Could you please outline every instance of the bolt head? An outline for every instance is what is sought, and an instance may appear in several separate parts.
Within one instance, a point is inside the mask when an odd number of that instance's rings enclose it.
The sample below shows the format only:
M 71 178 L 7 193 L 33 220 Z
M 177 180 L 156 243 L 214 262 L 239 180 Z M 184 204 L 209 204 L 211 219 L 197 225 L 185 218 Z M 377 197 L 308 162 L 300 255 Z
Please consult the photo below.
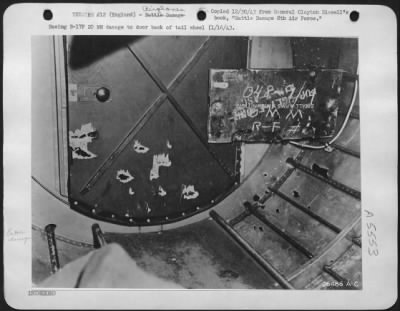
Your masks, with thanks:
M 105 87 L 100 87 L 102 88 L 97 89 L 96 93 L 96 97 L 98 101 L 103 102 L 107 101 L 110 97 L 110 91 L 109 89 Z

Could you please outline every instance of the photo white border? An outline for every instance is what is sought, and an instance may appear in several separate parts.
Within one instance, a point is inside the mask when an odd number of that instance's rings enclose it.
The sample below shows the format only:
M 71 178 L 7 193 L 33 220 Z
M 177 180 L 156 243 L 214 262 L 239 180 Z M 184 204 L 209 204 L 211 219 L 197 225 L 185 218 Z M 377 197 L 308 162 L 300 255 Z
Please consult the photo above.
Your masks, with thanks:
M 309 10 L 314 9 L 340 9 L 349 11 L 356 10 L 361 14 L 358 22 L 351 22 L 347 14 L 326 16 L 318 22 L 282 21 L 266 22 L 228 21 L 235 26 L 235 31 L 195 31 L 193 35 L 246 36 L 306 36 L 329 37 L 359 37 L 359 83 L 360 87 L 361 159 L 363 226 L 362 239 L 363 289 L 358 291 L 266 290 L 184 290 L 56 289 L 56 296 L 27 296 L 31 287 L 31 240 L 18 243 L 7 240 L 6 233 L 10 228 L 31 234 L 31 121 L 30 114 L 31 92 L 31 35 L 49 35 L 78 34 L 87 35 L 106 34 L 104 31 L 78 31 L 48 30 L 48 22 L 43 20 L 43 9 L 51 9 L 54 16 L 53 23 L 68 24 L 88 21 L 72 17 L 72 11 L 125 11 L 140 10 L 144 4 L 50 4 L 20 4 L 9 6 L 4 15 L 4 67 L 3 72 L 4 164 L 4 261 L 5 296 L 8 304 L 15 308 L 50 309 L 58 308 L 65 309 L 83 308 L 100 309 L 118 308 L 141 309 L 309 309 L 386 309 L 397 301 L 397 157 L 397 23 L 395 13 L 389 7 L 374 5 L 216 5 L 212 4 L 166 5 L 162 6 L 184 8 L 186 17 L 179 19 L 168 19 L 168 24 L 199 24 L 216 23 L 208 20 L 202 22 L 196 21 L 197 10 L 203 9 L 211 16 L 211 9 L 253 8 Z M 368 235 L 365 223 L 371 221 L 376 225 L 379 256 L 375 257 L 368 254 Z M 190 35 L 190 31 L 126 31 L 108 31 L 107 34 L 123 35 Z M 126 19 L 112 19 L 112 24 L 125 23 Z M 366 218 L 366 209 L 375 215 L 370 218 Z

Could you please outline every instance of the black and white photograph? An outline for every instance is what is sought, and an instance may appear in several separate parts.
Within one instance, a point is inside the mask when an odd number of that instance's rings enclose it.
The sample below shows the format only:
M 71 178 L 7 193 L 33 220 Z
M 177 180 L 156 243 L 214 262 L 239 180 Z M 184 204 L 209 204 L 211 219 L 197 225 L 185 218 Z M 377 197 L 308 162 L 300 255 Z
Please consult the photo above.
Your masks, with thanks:
M 45 287 L 234 289 L 362 289 L 359 99 L 358 94 L 358 38 L 282 37 L 125 36 L 33 36 L 32 41 L 32 163 L 33 196 L 32 207 L 32 283 Z
M 3 257 L 4 295 L 7 304 L 14 309 L 132 309 L 305 310 L 324 309 L 352 310 L 388 309 L 396 303 L 398 287 L 398 169 L 397 21 L 395 11 L 383 5 L 229 4 L 155 4 L 23 3 L 9 6 L 4 13 L 3 101 L 4 143 Z

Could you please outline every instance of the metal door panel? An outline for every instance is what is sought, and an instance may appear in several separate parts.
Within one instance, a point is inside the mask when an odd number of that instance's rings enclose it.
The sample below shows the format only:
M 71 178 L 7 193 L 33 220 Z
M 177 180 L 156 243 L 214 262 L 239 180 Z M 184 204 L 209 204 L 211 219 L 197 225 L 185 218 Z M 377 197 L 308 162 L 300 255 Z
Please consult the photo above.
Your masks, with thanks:
M 197 52 L 202 45 L 207 39 L 207 37 L 190 36 L 148 36 L 129 45 L 133 50 L 141 59 L 147 63 L 165 86 L 169 84 L 184 67 L 188 62 Z
M 209 108 L 208 88 L 209 86 L 209 70 L 212 68 L 246 68 L 247 46 L 247 38 L 241 37 L 214 37 L 207 50 L 195 66 L 172 94 L 199 130 L 205 139 L 207 139 L 207 123 L 203 120 L 207 120 Z M 224 162 L 228 169 L 234 174 L 235 170 L 235 155 L 236 149 L 235 144 L 227 144 L 223 146 L 210 146 L 210 149 Z
M 87 144 L 88 150 L 96 156 L 91 159 L 70 158 L 70 199 L 74 209 L 95 218 L 126 225 L 150 225 L 175 221 L 189 216 L 211 206 L 225 196 L 239 178 L 239 158 L 235 145 L 218 146 L 213 150 L 205 145 L 208 104 L 208 67 L 245 67 L 247 42 L 245 38 L 213 38 L 214 45 L 209 50 L 204 37 L 183 38 L 171 37 L 148 37 L 88 38 L 87 42 L 79 37 L 71 41 L 70 53 L 81 51 L 83 60 L 76 55 L 69 55 L 69 85 L 76 84 L 75 90 L 82 86 L 107 87 L 111 92 L 111 99 L 100 103 L 95 97 L 75 102 L 74 97 L 70 97 L 69 108 L 69 127 L 70 135 L 80 136 L 82 126 L 92 129 L 94 138 Z M 150 179 L 153 163 L 153 155 L 167 155 L 172 164 L 159 168 L 159 176 Z M 116 178 L 120 169 L 124 179 L 125 169 L 135 179 L 126 183 Z M 143 144 L 142 151 L 149 148 L 141 154 L 133 149 L 136 142 Z M 77 39 L 87 50 L 72 46 Z M 116 47 L 105 47 L 108 40 Z M 243 52 L 237 53 L 239 44 Z M 197 111 L 205 111 L 202 115 L 197 115 Z M 204 130 L 199 136 L 198 129 Z M 174 87 L 170 87 L 173 80 Z
M 209 106 L 208 105 L 209 71 L 212 68 L 217 68 L 240 69 L 246 67 L 247 43 L 247 38 L 235 37 L 218 37 L 213 39 L 208 49 L 185 79 L 173 93 L 174 97 L 193 121 L 194 123 L 204 136 L 207 139 L 207 123 L 203 121 L 207 119 Z
M 92 214 L 91 205 L 94 210 L 92 216 L 103 218 L 109 221 L 127 225 L 152 225 L 158 223 L 166 223 L 188 217 L 212 205 L 212 201 L 217 201 L 219 196 L 223 195 L 233 186 L 233 182 L 212 157 L 168 101 L 166 101 L 157 112 L 146 124 L 133 140 L 88 193 L 80 197 L 88 206 L 84 208 L 78 207 L 81 212 Z M 154 155 L 165 154 L 171 162 L 170 166 L 159 166 L 159 177 L 150 179 Z M 119 181 L 117 175 L 119 170 L 127 170 L 134 179 L 126 183 Z M 135 152 L 134 147 L 136 141 L 149 149 L 144 153 Z M 194 195 L 184 195 L 185 189 L 193 189 Z
M 91 124 L 96 131 L 98 137 L 88 144 L 88 149 L 97 156 L 91 159 L 72 159 L 70 165 L 71 193 L 78 193 L 103 162 L 107 159 L 148 107 L 160 94 L 159 90 L 140 65 L 125 47 L 113 54 L 86 67 L 75 69 L 69 68 L 69 84 L 102 86 L 106 85 L 111 91 L 111 101 L 103 103 L 96 101 L 82 103 L 69 101 L 69 132 L 74 132 L 86 124 Z

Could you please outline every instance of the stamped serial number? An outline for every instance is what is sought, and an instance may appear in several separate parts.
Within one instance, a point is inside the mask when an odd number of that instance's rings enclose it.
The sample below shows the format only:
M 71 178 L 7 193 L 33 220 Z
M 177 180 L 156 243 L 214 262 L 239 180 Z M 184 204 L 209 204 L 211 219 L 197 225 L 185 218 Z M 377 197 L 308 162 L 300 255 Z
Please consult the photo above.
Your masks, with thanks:
M 54 296 L 56 295 L 56 291 L 54 290 L 29 290 L 28 293 L 29 296 Z
M 368 222 L 366 223 L 368 239 L 368 254 L 371 256 L 378 256 L 379 254 L 377 238 L 377 228 L 373 221 L 373 217 L 374 215 L 371 211 L 365 210 L 366 216 L 368 220 Z

